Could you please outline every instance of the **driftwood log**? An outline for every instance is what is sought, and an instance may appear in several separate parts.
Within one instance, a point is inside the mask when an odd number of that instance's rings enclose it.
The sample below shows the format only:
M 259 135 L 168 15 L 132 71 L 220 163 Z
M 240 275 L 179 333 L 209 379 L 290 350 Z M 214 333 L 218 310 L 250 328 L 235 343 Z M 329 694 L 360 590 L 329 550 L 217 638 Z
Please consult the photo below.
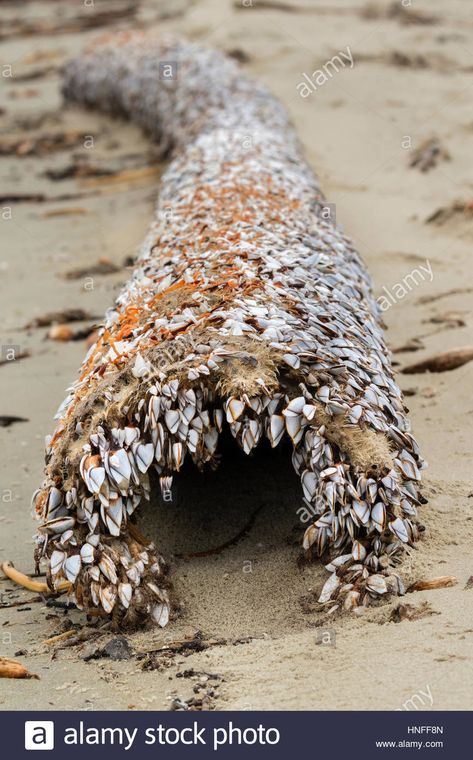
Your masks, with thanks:
M 172 500 L 172 481 L 187 456 L 199 468 L 217 466 L 219 435 L 225 426 L 248 455 L 265 439 L 275 448 L 284 437 L 291 440 L 293 466 L 301 478 L 303 498 L 311 519 L 302 538 L 305 552 L 322 558 L 331 573 L 319 601 L 351 608 L 390 593 L 403 593 L 402 581 L 394 568 L 404 547 L 417 540 L 418 485 L 422 463 L 393 373 L 368 273 L 358 253 L 334 220 L 283 106 L 262 85 L 242 73 L 234 61 L 217 52 L 183 41 L 125 34 L 101 40 L 65 68 L 65 98 L 131 120 L 142 127 L 171 159 L 160 185 L 158 205 L 132 277 L 106 315 L 103 326 L 59 412 L 57 430 L 47 442 L 45 482 L 33 497 L 38 518 L 37 559 L 46 561 L 50 588 L 69 580 L 80 608 L 112 614 L 120 627 L 152 621 L 165 626 L 172 608 L 172 594 L 160 548 L 137 539 L 132 529 L 133 515 L 159 481 L 163 500 Z

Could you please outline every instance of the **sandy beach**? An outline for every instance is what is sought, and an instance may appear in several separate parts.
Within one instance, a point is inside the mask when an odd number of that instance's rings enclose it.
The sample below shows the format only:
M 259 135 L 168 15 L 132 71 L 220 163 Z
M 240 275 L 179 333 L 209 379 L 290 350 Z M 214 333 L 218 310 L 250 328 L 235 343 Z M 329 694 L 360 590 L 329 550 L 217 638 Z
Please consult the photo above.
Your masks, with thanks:
M 33 522 L 29 500 L 42 479 L 45 435 L 53 431 L 53 417 L 87 350 L 86 340 L 131 273 L 132 262 L 152 216 L 162 166 L 148 140 L 129 124 L 62 104 L 60 66 L 102 31 L 145 28 L 178 34 L 228 52 L 269 86 L 289 111 L 334 213 L 366 261 L 384 312 L 387 333 L 415 435 L 428 462 L 423 492 L 428 501 L 420 510 L 423 538 L 407 552 L 401 567 L 405 583 L 453 575 L 454 586 L 406 594 L 367 609 L 359 616 L 321 611 L 316 601 L 328 573 L 320 565 L 300 562 L 300 489 L 286 450 L 250 460 L 242 456 L 202 482 L 195 494 L 184 472 L 178 506 L 149 505 L 143 512 L 142 526 L 171 556 L 172 578 L 183 607 L 169 627 L 127 634 L 123 640 L 89 625 L 80 612 L 55 605 L 4 578 L 0 580 L 0 655 L 20 661 L 40 679 L 0 681 L 0 709 L 123 709 L 304 710 L 469 710 L 473 708 L 473 477 L 473 361 L 444 372 L 402 373 L 407 366 L 450 350 L 473 345 L 472 215 L 473 173 L 471 90 L 473 20 L 466 0 L 397 2 L 327 1 L 199 0 L 77 3 L 36 0 L 19 5 L 5 1 L 1 5 L 0 62 L 3 84 L 0 96 L 0 298 L 2 321 L 0 336 L 0 561 L 11 560 L 18 569 L 33 575 Z M 43 315 L 67 309 L 83 310 L 80 320 L 67 324 L 59 341 L 57 327 L 34 325 Z

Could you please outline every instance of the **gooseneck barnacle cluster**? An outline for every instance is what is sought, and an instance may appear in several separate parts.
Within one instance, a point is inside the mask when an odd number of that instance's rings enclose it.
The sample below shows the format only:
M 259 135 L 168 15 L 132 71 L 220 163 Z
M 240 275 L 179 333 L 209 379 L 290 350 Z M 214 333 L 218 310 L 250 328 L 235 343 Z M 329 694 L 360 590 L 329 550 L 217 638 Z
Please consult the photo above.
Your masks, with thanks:
M 292 441 L 294 467 L 301 479 L 303 498 L 313 517 L 303 536 L 304 550 L 324 558 L 331 573 L 319 601 L 352 609 L 388 592 L 402 593 L 402 581 L 394 568 L 404 547 L 417 539 L 416 511 L 422 462 L 392 370 L 378 309 L 364 264 L 348 238 L 324 212 L 325 202 L 283 106 L 260 84 L 242 73 L 234 61 L 217 52 L 183 41 L 124 34 L 100 41 L 65 68 L 64 93 L 69 100 L 127 117 L 143 128 L 171 159 L 161 181 L 157 209 L 132 276 L 106 317 L 97 341 L 87 354 L 78 378 L 58 412 L 58 427 L 47 443 L 45 482 L 33 497 L 38 518 L 37 557 L 47 562 L 48 581 L 52 589 L 65 579 L 71 582 L 78 606 L 112 615 L 118 625 L 134 625 L 150 620 L 166 625 L 172 604 L 164 559 L 134 528 L 134 514 L 159 478 L 163 499 L 172 499 L 172 481 L 187 456 L 200 468 L 217 465 L 219 436 L 225 425 L 248 455 L 265 436 L 274 448 L 286 436 Z M 167 65 L 172 76 L 162 76 Z

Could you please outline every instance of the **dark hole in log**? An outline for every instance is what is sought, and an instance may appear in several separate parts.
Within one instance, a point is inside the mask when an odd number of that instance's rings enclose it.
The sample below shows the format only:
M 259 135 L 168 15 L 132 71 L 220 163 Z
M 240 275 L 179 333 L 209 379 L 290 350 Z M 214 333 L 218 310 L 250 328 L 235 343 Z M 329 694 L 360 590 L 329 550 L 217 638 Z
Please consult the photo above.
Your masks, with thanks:
M 158 478 L 152 477 L 152 497 L 150 503 L 141 502 L 141 527 L 146 536 L 155 541 L 161 552 L 168 556 L 187 557 L 205 553 L 216 554 L 245 542 L 253 546 L 260 541 L 265 545 L 289 541 L 298 525 L 300 537 L 304 529 L 297 510 L 302 506 L 302 490 L 299 478 L 294 470 L 291 459 L 292 448 L 288 441 L 282 441 L 276 449 L 271 449 L 268 441 L 263 439 L 250 455 L 246 455 L 237 444 L 225 427 L 220 436 L 218 451 L 220 461 L 216 471 L 207 466 L 201 473 L 188 455 L 180 472 L 173 475 L 173 501 L 163 501 L 159 494 Z

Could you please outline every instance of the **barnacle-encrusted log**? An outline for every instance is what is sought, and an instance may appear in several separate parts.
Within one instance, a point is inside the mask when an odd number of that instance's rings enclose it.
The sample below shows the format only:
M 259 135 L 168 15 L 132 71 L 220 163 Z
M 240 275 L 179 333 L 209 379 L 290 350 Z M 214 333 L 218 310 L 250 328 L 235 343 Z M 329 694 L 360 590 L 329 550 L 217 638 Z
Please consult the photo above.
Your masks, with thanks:
M 165 626 L 171 603 L 164 561 L 152 544 L 143 545 L 132 526 L 134 510 L 150 495 L 149 471 L 157 470 L 164 499 L 171 499 L 173 477 L 188 455 L 198 467 L 215 464 L 220 431 L 226 425 L 248 455 L 265 435 L 274 447 L 287 435 L 293 442 L 293 464 L 301 478 L 304 501 L 313 518 L 302 539 L 305 550 L 325 557 L 331 574 L 320 600 L 353 608 L 389 591 L 402 592 L 402 583 L 393 569 L 401 549 L 419 536 L 415 522 L 421 461 L 393 375 L 368 274 L 351 242 L 324 212 L 324 199 L 283 107 L 261 84 L 242 74 L 235 62 L 216 52 L 186 42 L 126 34 L 102 40 L 66 67 L 64 91 L 68 99 L 127 117 L 139 125 L 172 157 L 161 183 L 158 207 L 131 280 L 120 294 L 58 414 L 58 428 L 47 444 L 46 480 L 33 499 L 40 521 L 37 555 L 47 559 L 49 584 L 53 587 L 66 578 L 73 584 L 78 605 L 87 610 L 100 607 L 122 625 L 152 620 Z

